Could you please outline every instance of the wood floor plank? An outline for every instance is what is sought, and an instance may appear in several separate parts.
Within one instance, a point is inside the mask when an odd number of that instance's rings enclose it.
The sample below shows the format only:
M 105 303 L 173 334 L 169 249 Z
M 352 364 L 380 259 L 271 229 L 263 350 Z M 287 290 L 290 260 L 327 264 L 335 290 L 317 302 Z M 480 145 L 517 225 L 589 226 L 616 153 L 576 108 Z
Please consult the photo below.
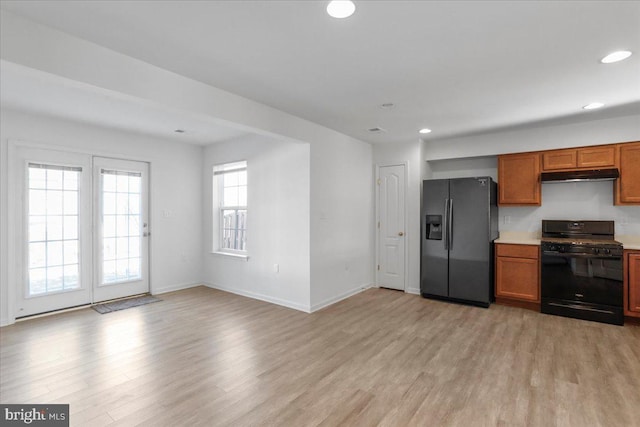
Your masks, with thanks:
M 161 302 L 103 315 L 85 309 L 20 322 L 0 329 L 0 400 L 4 403 L 70 403 L 71 425 L 78 426 L 235 426 L 375 426 L 516 426 L 631 426 L 640 420 L 640 326 L 628 325 L 622 327 L 551 316 L 512 307 L 496 306 L 486 309 L 429 300 L 391 290 L 371 289 L 312 314 L 305 313 L 203 287 L 161 295 Z

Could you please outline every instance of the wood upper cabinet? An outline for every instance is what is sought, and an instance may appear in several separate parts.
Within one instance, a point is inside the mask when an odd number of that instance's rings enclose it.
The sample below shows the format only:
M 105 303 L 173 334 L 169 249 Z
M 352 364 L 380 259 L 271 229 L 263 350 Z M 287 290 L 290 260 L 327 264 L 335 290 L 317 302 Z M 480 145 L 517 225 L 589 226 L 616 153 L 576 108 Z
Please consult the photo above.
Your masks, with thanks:
M 577 168 L 595 168 L 616 167 L 616 145 L 607 145 L 609 146 L 603 146 L 577 149 Z
M 495 269 L 496 273 L 495 280 L 495 293 L 496 297 L 500 297 L 531 302 L 540 302 L 539 265 L 539 246 L 527 245 L 496 244 L 496 250 Z
M 572 149 L 556 150 L 546 151 L 542 153 L 542 167 L 543 171 L 571 170 L 576 169 L 590 169 L 612 167 L 616 166 L 616 145 L 607 145 L 605 146 L 600 146 Z
M 541 205 L 540 158 L 540 153 L 522 153 L 520 154 L 511 154 L 498 156 L 498 173 L 499 205 Z
M 615 190 L 615 195 L 614 204 L 619 205 L 640 205 L 640 142 L 634 142 L 632 143 L 618 144 L 620 158 L 619 160 L 620 178 L 616 181 Z
M 567 150 L 558 150 L 543 152 L 542 154 L 543 170 L 547 171 L 569 169 L 577 168 L 577 149 L 569 149 Z

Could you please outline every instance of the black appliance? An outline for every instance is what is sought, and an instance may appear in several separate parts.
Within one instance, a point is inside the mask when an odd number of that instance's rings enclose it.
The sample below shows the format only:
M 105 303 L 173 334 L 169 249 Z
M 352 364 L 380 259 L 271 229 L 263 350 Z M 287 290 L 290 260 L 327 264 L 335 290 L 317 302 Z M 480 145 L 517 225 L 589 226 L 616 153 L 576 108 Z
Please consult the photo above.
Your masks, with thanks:
M 494 299 L 493 284 L 493 242 L 498 236 L 498 227 L 497 186 L 491 177 L 427 180 L 423 181 L 421 257 L 421 295 L 428 298 L 442 299 L 488 307 Z
M 541 259 L 541 312 L 551 314 L 618 325 L 622 325 L 624 321 L 623 308 L 623 249 L 621 244 L 614 240 L 614 221 L 574 221 L 542 220 Z
M 599 169 L 597 170 L 583 170 L 573 171 L 551 172 L 543 172 L 541 175 L 541 181 L 544 183 L 580 182 L 585 181 L 612 181 L 619 178 L 619 169 Z

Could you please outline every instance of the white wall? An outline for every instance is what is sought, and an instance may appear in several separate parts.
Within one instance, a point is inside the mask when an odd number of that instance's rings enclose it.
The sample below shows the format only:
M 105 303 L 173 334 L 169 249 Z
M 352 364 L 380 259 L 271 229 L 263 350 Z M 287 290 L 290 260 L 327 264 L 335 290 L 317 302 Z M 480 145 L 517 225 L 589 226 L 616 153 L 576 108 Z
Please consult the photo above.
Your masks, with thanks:
M 1 178 L 1 216 L 0 231 L 2 244 L 0 277 L 1 319 L 3 326 L 12 320 L 7 310 L 7 295 L 9 279 L 6 275 L 7 249 L 7 211 L 13 206 L 7 198 L 7 157 L 9 140 L 17 140 L 41 145 L 128 159 L 146 161 L 151 163 L 150 184 L 150 226 L 152 233 L 150 244 L 151 289 L 153 294 L 198 284 L 201 279 L 202 261 L 201 248 L 202 198 L 201 161 L 202 147 L 178 143 L 45 117 L 22 113 L 3 109 L 0 118 L 2 124 L 0 128 Z M 163 215 L 164 211 L 170 213 L 169 218 Z
M 254 133 L 311 144 L 311 277 L 311 304 L 313 310 L 372 283 L 373 247 L 372 238 L 373 198 L 371 146 L 333 130 L 267 106 L 176 74 L 7 12 L 1 15 L 0 53 L 2 60 L 50 73 L 68 79 L 70 84 L 91 85 L 96 90 L 110 91 L 187 114 L 203 115 Z
M 421 146 L 420 140 L 414 142 L 402 144 L 375 145 L 373 151 L 373 160 L 375 165 L 389 165 L 407 162 L 407 191 L 406 196 L 407 210 L 406 214 L 407 220 L 405 233 L 408 263 L 408 271 L 406 277 L 405 291 L 412 293 L 420 293 L 420 220 L 422 175 Z
M 560 125 L 443 140 L 423 142 L 424 157 L 431 178 L 457 177 L 467 173 L 482 173 L 497 178 L 496 154 L 510 153 L 614 143 L 640 140 L 640 116 L 636 115 L 567 125 Z M 500 232 L 509 231 L 541 233 L 541 219 L 615 220 L 617 235 L 640 236 L 640 208 L 636 206 L 613 206 L 613 182 L 542 184 L 542 207 L 499 207 L 500 218 L 499 227 Z
M 310 312 L 310 152 L 308 144 L 283 141 L 255 135 L 210 145 L 204 151 L 204 164 L 202 176 L 204 193 L 203 202 L 203 224 L 204 246 L 203 279 L 209 286 L 305 311 Z M 248 163 L 248 215 L 247 236 L 248 260 L 210 253 L 216 249 L 212 237 L 212 165 L 246 159 Z M 279 264 L 279 272 L 274 272 L 274 264 Z
M 492 133 L 480 135 L 440 140 L 425 140 L 424 145 L 425 160 L 429 161 L 446 159 L 465 158 L 521 152 L 616 143 L 640 140 L 640 115 L 629 116 L 578 123 Z
M 542 184 L 542 206 L 532 207 L 524 206 L 499 208 L 499 232 L 526 232 L 540 236 L 541 231 L 541 220 L 546 219 L 585 220 L 615 220 L 616 235 L 640 236 L 640 208 L 636 206 L 613 206 L 613 182 L 594 182 Z M 427 162 L 433 170 L 432 177 L 439 179 L 486 175 L 496 178 L 497 174 L 497 161 L 495 157 L 444 160 Z
M 640 236 L 640 206 L 613 206 L 613 182 L 608 182 L 593 182 L 542 184 L 542 207 L 503 207 L 499 208 L 500 221 L 499 228 L 500 232 L 509 231 L 527 232 L 541 234 L 541 219 L 590 220 L 615 220 L 616 235 L 635 236 Z
M 371 145 L 345 137 L 341 139 L 333 139 L 311 145 L 311 307 L 313 311 L 344 298 L 372 285 L 373 281 L 373 184 L 372 149 Z
M 493 178 L 497 183 L 497 156 L 488 156 L 482 157 L 455 159 L 438 160 L 427 162 L 431 171 L 430 178 L 437 179 L 489 176 Z

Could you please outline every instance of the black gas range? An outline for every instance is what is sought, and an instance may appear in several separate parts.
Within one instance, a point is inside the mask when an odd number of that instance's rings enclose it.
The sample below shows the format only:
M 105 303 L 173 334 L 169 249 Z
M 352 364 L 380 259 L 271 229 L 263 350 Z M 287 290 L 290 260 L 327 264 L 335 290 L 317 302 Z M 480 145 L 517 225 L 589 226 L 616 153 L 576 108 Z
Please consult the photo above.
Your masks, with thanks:
M 614 221 L 572 221 L 542 220 L 541 254 L 541 311 L 545 313 L 620 325 L 624 323 L 623 306 L 623 245 L 614 240 Z

